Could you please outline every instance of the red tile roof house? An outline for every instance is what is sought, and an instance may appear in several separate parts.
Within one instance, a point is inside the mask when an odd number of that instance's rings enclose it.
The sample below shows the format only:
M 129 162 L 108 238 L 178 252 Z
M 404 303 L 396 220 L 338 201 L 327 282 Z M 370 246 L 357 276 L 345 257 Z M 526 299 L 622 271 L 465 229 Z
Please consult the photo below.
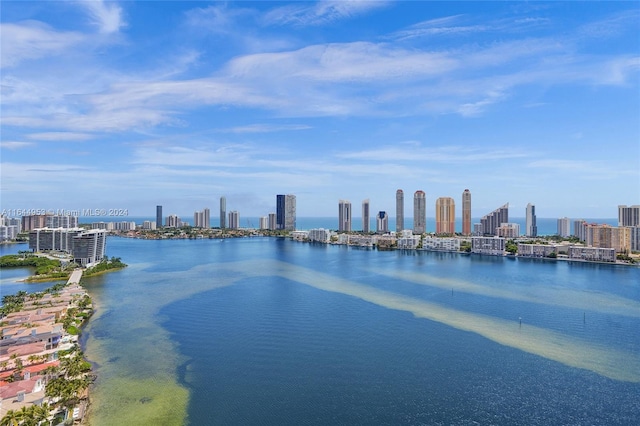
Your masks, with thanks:
M 11 383 L 0 382 L 0 418 L 4 417 L 8 410 L 18 410 L 25 406 L 42 403 L 45 397 L 45 381 L 43 376 L 37 376 L 27 380 L 23 380 Z

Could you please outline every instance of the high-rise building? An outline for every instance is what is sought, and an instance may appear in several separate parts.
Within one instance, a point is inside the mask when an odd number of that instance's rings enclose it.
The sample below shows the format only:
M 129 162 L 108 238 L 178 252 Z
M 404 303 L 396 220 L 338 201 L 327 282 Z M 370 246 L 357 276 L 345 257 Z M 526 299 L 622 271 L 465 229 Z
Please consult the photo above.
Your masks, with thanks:
M 165 221 L 165 226 L 168 227 L 174 227 L 178 228 L 183 226 L 183 222 L 181 221 L 180 217 L 174 214 L 172 214 L 167 217 Z
M 42 228 L 29 231 L 29 248 L 36 252 L 53 250 L 56 251 L 63 251 L 72 254 L 74 261 L 83 266 L 90 266 L 101 261 L 105 257 L 106 237 L 106 230 L 100 229 L 85 230 L 80 228 Z
M 626 205 L 618 205 L 618 226 L 632 227 L 636 226 L 640 226 L 640 205 L 635 205 L 627 207 Z
M 585 241 L 586 239 L 586 227 L 587 223 L 586 221 L 582 219 L 578 219 L 578 220 L 573 221 L 573 236 L 577 237 L 580 241 Z
M 222 229 L 226 228 L 226 217 L 227 213 L 226 212 L 226 197 L 222 196 L 221 198 L 220 196 L 220 211 L 219 216 L 220 228 Z
M 436 200 L 436 234 L 455 234 L 455 203 L 452 197 L 441 197 Z
M 526 224 L 525 235 L 531 237 L 537 237 L 537 227 L 536 220 L 535 205 L 528 203 L 526 207 Z
M 569 237 L 570 235 L 570 219 L 566 217 L 557 220 L 557 234 L 561 237 Z
M 379 233 L 385 233 L 389 232 L 388 225 L 388 216 L 386 212 L 385 211 L 381 211 L 377 214 L 376 219 L 376 232 Z
M 626 253 L 631 250 L 632 242 L 632 227 L 615 227 L 605 224 L 600 225 L 596 224 L 588 224 L 586 227 L 586 238 L 585 242 L 588 247 L 610 248 L 614 248 L 617 253 Z
M 237 211 L 230 211 L 228 215 L 228 227 L 231 229 L 239 229 L 240 227 L 240 219 L 239 212 Z
M 370 232 L 370 201 L 369 199 L 365 199 L 362 203 L 362 224 L 363 222 L 362 230 L 365 234 Z
M 424 191 L 418 189 L 414 195 L 413 230 L 414 234 L 422 234 L 426 232 L 426 195 Z
M 398 189 L 396 192 L 396 232 L 401 233 L 404 229 L 404 195 L 402 189 Z
M 269 223 L 268 216 L 264 216 L 259 218 L 259 229 L 264 230 L 269 229 L 268 226 Z
M 47 215 L 41 214 L 43 215 L 29 215 L 21 217 L 21 225 L 22 231 L 31 231 L 29 230 L 44 228 L 46 224 L 46 219 Z
M 78 227 L 78 217 L 71 215 L 47 215 L 45 222 L 45 227 L 50 228 L 74 228 Z
M 472 230 L 471 225 L 471 194 L 469 189 L 465 189 L 462 195 L 462 234 L 466 236 L 471 235 Z
M 339 200 L 339 222 L 338 231 L 349 232 L 351 231 L 352 218 L 352 214 L 351 203 L 347 200 Z
M 292 231 L 296 229 L 296 196 L 291 194 L 283 195 L 281 194 L 276 196 L 276 209 L 277 229 Z
M 194 227 L 197 227 L 206 229 L 210 228 L 210 211 L 207 207 L 201 211 L 198 211 L 194 213 Z
M 157 205 L 156 208 L 156 228 L 159 229 L 162 227 L 162 207 L 161 205 Z
M 501 224 L 509 222 L 508 203 L 502 206 L 490 213 L 486 215 L 481 218 L 481 227 L 483 235 L 488 235 L 497 236 L 497 229 Z
M 516 223 L 502 223 L 496 230 L 496 234 L 498 237 L 511 238 L 518 238 L 520 235 L 520 225 Z
M 268 216 L 268 229 L 271 230 L 276 230 L 277 228 L 277 220 L 276 213 L 269 213 Z

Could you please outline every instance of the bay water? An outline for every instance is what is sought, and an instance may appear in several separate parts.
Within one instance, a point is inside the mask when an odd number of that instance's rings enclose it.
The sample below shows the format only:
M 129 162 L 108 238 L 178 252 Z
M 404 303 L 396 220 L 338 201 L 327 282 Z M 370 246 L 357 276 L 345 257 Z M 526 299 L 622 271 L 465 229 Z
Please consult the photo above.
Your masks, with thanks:
M 99 378 L 92 390 L 90 424 L 291 425 L 361 424 L 366 425 L 574 424 L 625 425 L 640 424 L 640 267 L 409 251 L 384 251 L 295 242 L 278 238 L 245 238 L 218 240 L 141 240 L 109 237 L 107 252 L 129 264 L 127 269 L 83 280 L 96 304 L 96 313 L 83 332 L 82 345 Z M 3 292 L 10 278 L 2 279 Z

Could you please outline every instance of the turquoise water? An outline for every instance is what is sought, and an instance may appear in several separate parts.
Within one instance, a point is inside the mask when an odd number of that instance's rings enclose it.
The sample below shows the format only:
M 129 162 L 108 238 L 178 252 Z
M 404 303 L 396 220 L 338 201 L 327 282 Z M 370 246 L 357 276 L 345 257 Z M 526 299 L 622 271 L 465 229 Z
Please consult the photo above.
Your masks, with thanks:
M 130 266 L 124 270 L 87 279 L 85 284 L 97 303 L 97 311 L 82 337 L 86 353 L 95 364 L 98 380 L 92 394 L 91 424 L 291 425 L 308 424 L 457 424 L 576 424 L 625 425 L 640 424 L 640 268 L 420 252 L 379 251 L 300 243 L 272 238 L 178 241 L 151 241 L 108 238 L 108 255 L 121 257 Z

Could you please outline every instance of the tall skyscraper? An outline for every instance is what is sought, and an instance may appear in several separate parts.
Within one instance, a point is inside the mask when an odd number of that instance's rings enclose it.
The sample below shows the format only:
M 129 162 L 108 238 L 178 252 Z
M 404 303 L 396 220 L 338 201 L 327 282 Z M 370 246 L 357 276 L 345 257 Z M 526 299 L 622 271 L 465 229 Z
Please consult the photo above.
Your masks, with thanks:
M 587 222 L 583 219 L 578 219 L 573 222 L 573 236 L 577 237 L 580 241 L 585 241 L 586 239 L 586 228 Z
M 230 229 L 239 229 L 240 227 L 240 219 L 239 212 L 237 211 L 230 211 L 228 215 L 229 223 L 228 225 Z
M 504 223 L 509 223 L 508 203 L 490 213 L 486 215 L 481 218 L 481 229 L 483 235 L 490 235 L 497 236 L 497 228 Z
M 385 233 L 389 232 L 388 225 L 388 216 L 386 212 L 385 211 L 381 211 L 377 214 L 376 219 L 376 232 L 379 233 Z
M 472 230 L 471 225 L 471 194 L 469 189 L 465 189 L 462 195 L 462 234 L 466 236 L 471 235 Z
M 414 196 L 413 229 L 414 234 L 422 234 L 426 232 L 426 195 L 424 191 L 420 190 L 415 192 Z
M 156 208 L 156 229 L 160 229 L 162 226 L 162 217 L 163 219 L 162 211 L 162 207 L 161 205 L 157 205 Z
M 276 211 L 277 229 L 292 231 L 296 229 L 296 196 L 291 194 L 283 195 L 281 194 L 276 196 Z
M 525 235 L 531 237 L 537 237 L 537 227 L 536 220 L 535 205 L 528 203 L 526 207 L 526 224 Z
M 455 234 L 455 203 L 452 197 L 441 197 L 436 200 L 436 234 Z
M 562 237 L 566 237 L 570 236 L 570 219 L 566 217 L 562 218 L 557 219 L 557 235 L 561 236 Z
M 625 205 L 618 205 L 618 226 L 631 227 L 640 226 L 640 205 L 627 206 Z
M 226 197 L 222 196 L 220 199 L 220 216 L 219 214 L 220 228 L 222 229 L 226 228 Z
M 194 212 L 194 222 L 193 226 L 195 227 L 207 229 L 210 228 L 210 211 L 207 207 L 201 211 L 198 211 Z
M 402 189 L 398 189 L 396 192 L 396 232 L 401 233 L 404 229 L 404 195 Z
M 347 200 L 339 200 L 339 222 L 338 231 L 351 232 L 352 214 L 351 203 Z
M 370 201 L 369 199 L 365 199 L 362 203 L 362 224 L 363 222 L 362 230 L 365 234 L 370 232 Z

